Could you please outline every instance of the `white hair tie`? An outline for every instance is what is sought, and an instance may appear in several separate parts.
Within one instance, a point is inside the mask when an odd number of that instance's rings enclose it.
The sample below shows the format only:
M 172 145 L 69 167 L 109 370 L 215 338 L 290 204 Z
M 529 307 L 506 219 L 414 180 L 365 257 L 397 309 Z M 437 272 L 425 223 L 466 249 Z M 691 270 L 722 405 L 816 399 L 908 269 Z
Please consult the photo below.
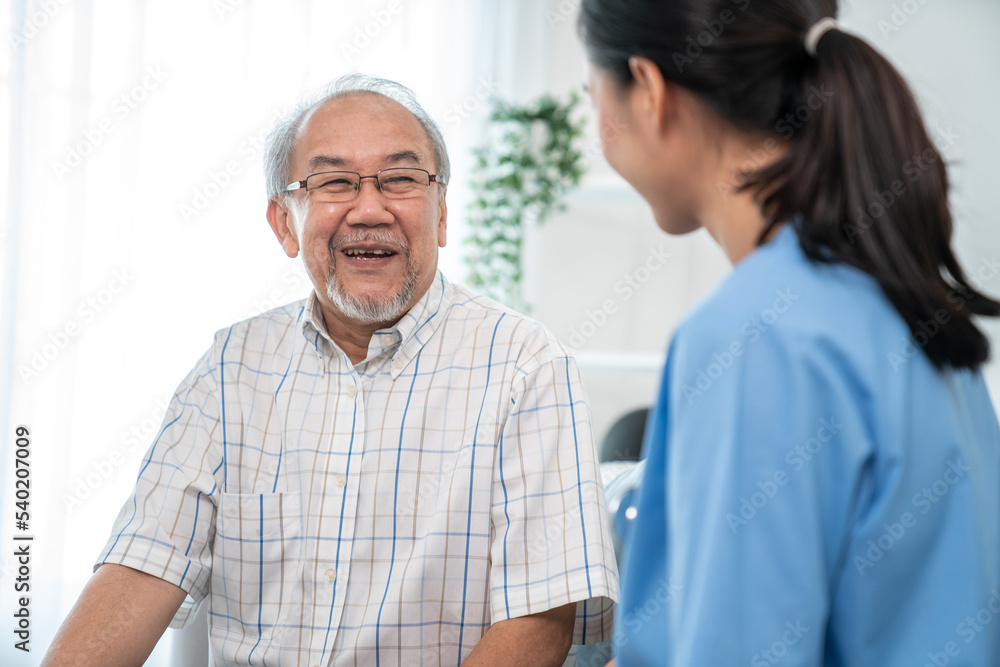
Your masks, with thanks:
M 808 54 L 813 57 L 817 57 L 817 48 L 820 40 L 829 30 L 839 29 L 839 25 L 835 18 L 830 17 L 826 17 L 815 23 L 807 32 L 805 38 L 805 48 Z

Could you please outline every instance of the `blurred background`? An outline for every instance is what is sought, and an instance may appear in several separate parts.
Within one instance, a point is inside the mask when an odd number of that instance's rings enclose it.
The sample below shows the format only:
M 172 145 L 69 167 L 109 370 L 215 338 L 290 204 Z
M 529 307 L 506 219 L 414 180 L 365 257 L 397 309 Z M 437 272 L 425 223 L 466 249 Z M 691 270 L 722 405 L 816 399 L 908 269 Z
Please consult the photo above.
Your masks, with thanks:
M 295 0 L 2 0 L 0 9 L 0 208 L 0 518 L 0 664 L 35 666 L 87 579 L 175 388 L 221 327 L 307 295 L 311 287 L 298 261 L 286 259 L 266 222 L 261 153 L 266 132 L 302 95 L 346 72 L 361 71 L 395 79 L 411 87 L 444 130 L 454 167 L 449 197 L 449 245 L 441 253 L 440 266 L 454 281 L 466 279 L 464 209 L 470 199 L 471 150 L 489 137 L 489 114 L 494 97 L 525 105 L 543 94 L 565 95 L 585 80 L 585 59 L 575 31 L 578 0 Z M 580 146 L 586 171 L 563 211 L 525 233 L 523 290 L 532 313 L 577 352 L 589 393 L 598 440 L 621 414 L 651 404 L 668 339 L 680 320 L 730 270 L 723 254 L 703 232 L 672 239 L 657 230 L 646 205 L 603 161 L 589 100 L 578 109 L 587 126 Z M 952 165 L 956 248 L 966 267 L 988 293 L 1000 295 L 997 160 L 1000 144 L 995 111 L 1000 105 L 1000 4 L 994 0 L 859 0 L 845 5 L 841 21 L 891 57 L 913 84 L 939 147 Z M 14 427 L 24 424 L 31 429 L 32 634 L 29 655 L 13 648 Z M 169 636 L 147 664 L 169 664 Z M 1000 389 L 1000 365 L 985 368 L 992 391 Z M 985 323 L 997 346 L 1000 327 Z

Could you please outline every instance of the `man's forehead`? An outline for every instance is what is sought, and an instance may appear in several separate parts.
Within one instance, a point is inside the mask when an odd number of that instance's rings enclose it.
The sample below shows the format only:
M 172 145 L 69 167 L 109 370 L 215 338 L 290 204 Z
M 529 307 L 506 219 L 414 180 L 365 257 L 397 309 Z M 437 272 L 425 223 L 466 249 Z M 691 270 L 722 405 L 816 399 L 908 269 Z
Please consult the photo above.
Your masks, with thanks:
M 418 151 L 404 149 L 383 153 L 379 153 L 375 151 L 367 151 L 347 157 L 338 154 L 318 153 L 309 157 L 307 167 L 311 173 L 325 167 L 336 169 L 352 166 L 355 159 L 365 160 L 387 165 L 420 166 L 424 165 L 428 157 Z
M 364 113 L 375 111 L 381 113 L 388 113 L 400 116 L 404 115 L 416 121 L 415 116 L 399 102 L 379 93 L 368 91 L 352 91 L 337 95 L 320 103 L 310 111 L 310 116 L 322 115 L 330 112 L 341 113 L 347 113 L 357 111 Z
M 423 162 L 431 158 L 433 146 L 427 131 L 412 113 L 396 101 L 375 93 L 360 91 L 346 94 L 326 101 L 309 113 L 300 127 L 296 141 L 297 157 L 308 160 L 310 169 L 319 160 L 330 166 L 356 158 L 390 161 Z M 360 137 L 366 140 L 361 146 L 357 145 Z M 350 145 L 350 155 L 345 153 Z

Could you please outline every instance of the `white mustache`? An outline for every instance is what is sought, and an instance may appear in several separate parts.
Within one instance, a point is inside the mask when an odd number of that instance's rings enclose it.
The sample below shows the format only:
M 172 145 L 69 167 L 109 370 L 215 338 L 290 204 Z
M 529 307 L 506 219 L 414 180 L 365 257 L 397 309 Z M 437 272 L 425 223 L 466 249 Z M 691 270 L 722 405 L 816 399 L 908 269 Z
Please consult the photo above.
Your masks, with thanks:
M 404 239 L 397 238 L 389 232 L 384 230 L 370 230 L 370 231 L 356 234 L 331 240 L 329 247 L 331 255 L 334 255 L 336 251 L 342 248 L 366 242 L 393 247 L 401 254 L 409 255 L 410 249 L 408 242 Z

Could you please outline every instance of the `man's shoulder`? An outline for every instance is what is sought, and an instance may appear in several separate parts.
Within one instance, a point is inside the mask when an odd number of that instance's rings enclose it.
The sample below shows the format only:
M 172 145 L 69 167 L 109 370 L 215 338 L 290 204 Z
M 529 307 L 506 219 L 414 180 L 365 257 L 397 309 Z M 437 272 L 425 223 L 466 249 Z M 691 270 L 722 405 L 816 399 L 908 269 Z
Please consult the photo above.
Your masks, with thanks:
M 264 311 L 217 330 L 214 336 L 216 346 L 230 347 L 235 343 L 243 344 L 251 340 L 262 339 L 269 339 L 272 345 L 278 341 L 282 340 L 281 336 L 292 328 L 296 328 L 306 314 L 308 298 L 304 298 L 293 302 Z M 272 338 L 275 334 L 279 338 Z
M 532 365 L 570 356 L 569 352 L 547 327 L 537 320 L 486 296 L 460 285 L 453 285 L 454 293 L 445 318 L 450 325 L 460 321 L 466 334 L 473 334 L 480 339 L 487 335 L 491 346 L 499 352 L 514 356 L 523 360 L 531 360 Z

